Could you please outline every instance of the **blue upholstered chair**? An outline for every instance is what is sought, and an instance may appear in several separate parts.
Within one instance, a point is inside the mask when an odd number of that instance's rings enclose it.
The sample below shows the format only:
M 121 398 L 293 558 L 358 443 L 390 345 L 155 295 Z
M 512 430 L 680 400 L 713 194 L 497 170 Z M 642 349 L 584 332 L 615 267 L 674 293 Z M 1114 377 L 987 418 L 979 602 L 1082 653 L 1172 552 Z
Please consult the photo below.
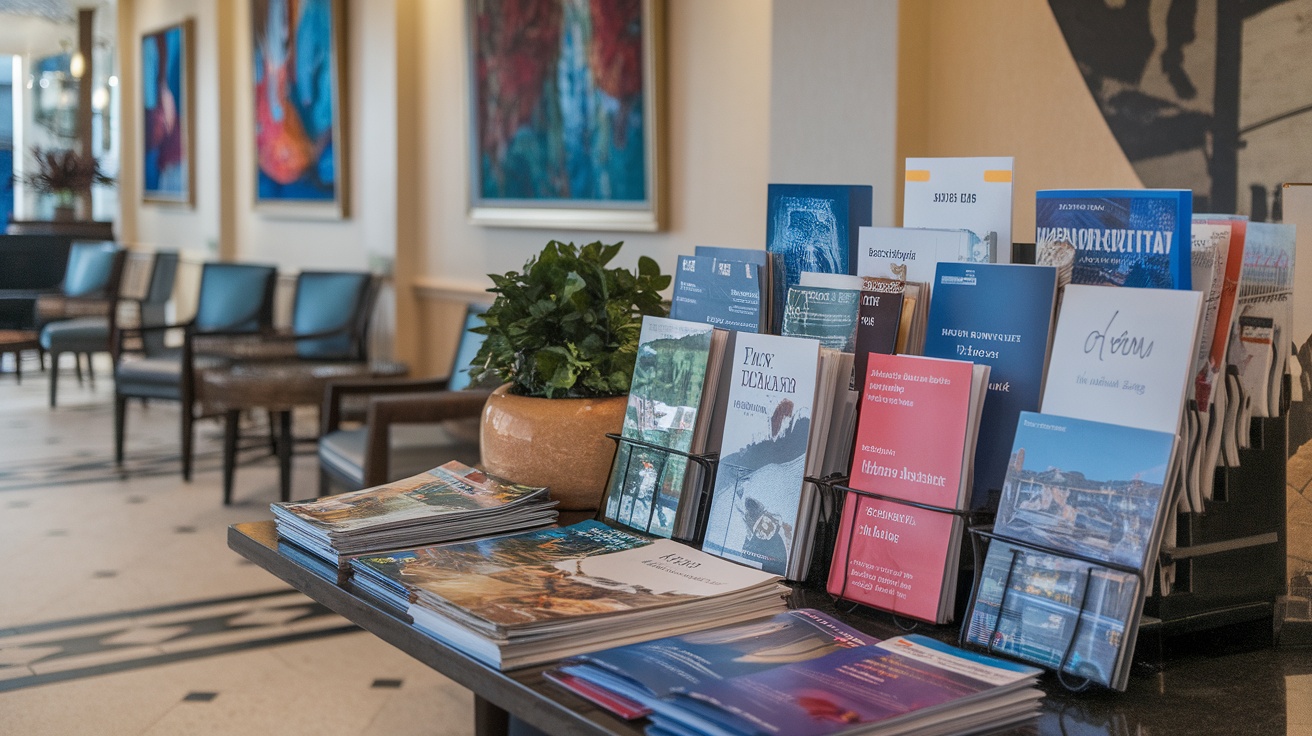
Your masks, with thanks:
M 203 344 L 217 335 L 258 334 L 271 331 L 276 267 L 269 265 L 226 263 L 208 263 L 203 266 L 195 316 L 186 323 L 169 325 L 152 322 L 162 316 L 162 309 L 150 308 L 152 323 L 136 329 L 120 331 L 123 337 L 136 337 L 138 341 L 138 350 L 121 354 L 115 368 L 115 459 L 120 466 L 123 461 L 127 403 L 130 398 L 173 400 L 181 403 L 181 449 L 183 478 L 190 481 L 192 468 L 195 409 L 195 374 L 197 369 L 222 365 L 223 358 L 204 353 Z M 167 330 L 181 330 L 181 347 L 165 347 L 164 337 Z
M 331 484 L 351 491 L 414 475 L 453 459 L 473 466 L 480 462 L 479 417 L 492 387 L 472 385 L 468 370 L 485 337 L 470 330 L 482 324 L 483 305 L 468 306 L 451 371 L 446 378 L 432 380 L 337 382 L 330 384 L 326 393 L 318 451 L 320 466 L 320 495 L 327 495 Z M 344 421 L 344 403 L 362 397 L 368 398 L 362 425 L 348 427 Z
M 51 355 L 51 368 L 49 372 L 49 402 L 52 409 L 56 404 L 60 356 L 71 352 L 77 364 L 81 355 L 86 355 L 90 378 L 94 380 L 90 357 L 94 353 L 115 352 L 115 333 L 118 295 L 126 252 L 111 243 L 75 243 L 70 251 L 62 292 L 54 300 L 38 300 L 38 318 L 44 322 L 39 335 L 40 348 Z M 53 308 L 42 304 L 58 302 L 62 318 L 52 318 Z M 81 379 L 80 363 L 77 372 Z
M 368 328 L 376 293 L 376 282 L 370 274 L 362 272 L 302 272 L 298 277 L 289 331 L 265 335 L 256 340 L 234 343 L 224 351 L 233 361 L 223 366 L 199 370 L 197 397 L 205 414 L 225 414 L 224 475 L 224 503 L 231 501 L 237 442 L 237 426 L 241 411 L 264 408 L 279 425 L 274 448 L 280 461 L 281 499 L 288 500 L 290 491 L 291 411 L 298 406 L 321 406 L 327 383 L 335 379 L 367 377 L 381 372 L 396 375 L 405 369 L 394 364 L 379 366 L 368 363 L 367 346 Z

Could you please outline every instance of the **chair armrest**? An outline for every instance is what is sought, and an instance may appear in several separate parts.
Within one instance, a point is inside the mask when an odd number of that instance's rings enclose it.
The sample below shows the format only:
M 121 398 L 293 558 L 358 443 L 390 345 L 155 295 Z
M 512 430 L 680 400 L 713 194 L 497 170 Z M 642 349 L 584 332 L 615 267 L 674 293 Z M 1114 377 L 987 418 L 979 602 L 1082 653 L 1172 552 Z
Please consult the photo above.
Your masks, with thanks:
M 342 401 L 346 396 L 395 394 L 446 391 L 449 379 L 403 379 L 369 379 L 336 381 L 329 383 L 325 392 L 325 400 L 321 416 L 321 435 L 340 429 Z
M 390 455 L 390 426 L 395 423 L 428 423 L 454 419 L 473 418 L 480 415 L 491 391 L 474 389 L 468 390 L 389 395 L 371 400 L 368 407 L 364 465 L 362 472 L 365 487 L 372 487 L 386 482 Z

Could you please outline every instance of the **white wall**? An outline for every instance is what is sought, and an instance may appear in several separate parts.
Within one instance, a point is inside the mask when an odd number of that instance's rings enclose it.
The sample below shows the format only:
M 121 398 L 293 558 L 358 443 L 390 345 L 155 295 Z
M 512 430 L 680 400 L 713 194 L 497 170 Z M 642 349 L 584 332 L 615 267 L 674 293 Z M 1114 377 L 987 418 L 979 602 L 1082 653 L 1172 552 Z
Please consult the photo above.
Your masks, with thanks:
M 901 161 L 896 159 L 898 0 L 774 0 L 771 52 L 770 125 L 770 181 L 782 183 L 868 184 L 873 186 L 873 224 L 893 226 Z

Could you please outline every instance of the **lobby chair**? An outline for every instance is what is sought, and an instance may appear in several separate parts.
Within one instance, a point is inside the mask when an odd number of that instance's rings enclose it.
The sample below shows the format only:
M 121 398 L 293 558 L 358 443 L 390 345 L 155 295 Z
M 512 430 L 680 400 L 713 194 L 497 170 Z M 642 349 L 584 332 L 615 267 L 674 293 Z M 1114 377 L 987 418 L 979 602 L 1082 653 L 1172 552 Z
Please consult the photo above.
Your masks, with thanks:
M 112 243 L 74 243 L 70 252 L 65 279 L 59 295 L 37 300 L 37 315 L 40 324 L 39 343 L 41 350 L 51 356 L 49 375 L 49 406 L 56 407 L 60 356 L 68 352 L 73 354 L 79 381 L 82 377 L 80 359 L 85 354 L 89 379 L 95 381 L 91 358 L 94 353 L 115 353 L 118 298 L 126 252 Z
M 405 366 L 395 363 L 370 363 L 367 353 L 368 329 L 377 292 L 376 280 L 364 272 L 302 272 L 297 279 L 290 330 L 237 340 L 223 346 L 221 352 L 228 362 L 199 370 L 197 377 L 198 397 L 203 413 L 225 415 L 223 462 L 224 504 L 231 503 L 236 461 L 239 418 L 243 411 L 263 408 L 278 425 L 274 446 L 279 461 L 280 496 L 285 502 L 290 496 L 292 446 L 291 415 L 296 406 L 321 406 L 326 387 L 331 381 L 352 378 L 404 375 Z
M 325 396 L 318 452 L 320 467 L 320 495 L 327 495 L 333 485 L 346 490 L 356 490 L 411 476 L 450 460 L 457 460 L 471 466 L 479 464 L 479 419 L 491 388 L 472 385 L 468 369 L 485 336 L 470 331 L 481 324 L 485 306 L 471 305 L 467 310 L 449 378 L 427 380 L 343 382 L 330 383 Z M 349 427 L 344 419 L 347 401 L 367 399 L 363 424 Z
M 190 482 L 193 462 L 194 424 L 197 417 L 195 403 L 195 375 L 198 368 L 222 365 L 222 357 L 197 352 L 213 334 L 256 334 L 268 332 L 272 327 L 273 295 L 277 272 L 275 266 L 216 262 L 203 265 L 195 315 L 189 322 L 177 324 L 150 324 L 137 328 L 120 330 L 120 349 L 125 338 L 133 338 L 138 342 L 136 351 L 121 351 L 115 367 L 115 460 L 118 465 L 123 463 L 127 404 L 130 398 L 171 400 L 181 403 L 180 441 L 183 479 Z M 172 330 L 182 333 L 181 345 L 176 347 L 165 345 L 166 333 Z M 162 317 L 162 308 L 156 310 L 154 301 L 144 314 Z

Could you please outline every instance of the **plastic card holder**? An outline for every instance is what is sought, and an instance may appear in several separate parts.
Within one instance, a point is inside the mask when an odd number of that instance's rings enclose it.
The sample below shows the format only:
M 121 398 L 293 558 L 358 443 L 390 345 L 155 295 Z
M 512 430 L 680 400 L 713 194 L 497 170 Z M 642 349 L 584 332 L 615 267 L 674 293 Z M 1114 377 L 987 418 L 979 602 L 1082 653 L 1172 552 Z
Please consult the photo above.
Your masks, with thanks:
M 1142 571 L 1129 566 L 1114 563 L 1032 542 L 1018 540 L 994 533 L 991 527 L 973 526 L 968 528 L 972 541 L 972 550 L 975 562 L 975 575 L 967 612 L 974 611 L 983 576 L 985 555 L 989 542 L 996 540 L 1012 546 L 1012 557 L 1004 583 L 995 619 L 985 638 L 990 642 L 984 649 L 992 656 L 1003 656 L 994 651 L 992 643 L 1006 606 L 1012 576 L 1017 560 L 1018 547 L 1071 560 L 1087 563 L 1089 567 L 1085 569 L 1075 623 L 1061 660 L 1055 667 L 1050 667 L 1063 687 L 1073 692 L 1082 692 L 1093 682 L 1085 677 L 1073 682 L 1065 671 L 1086 611 L 1088 586 L 1094 567 L 1128 574 L 1137 578 L 1140 592 L 1145 590 L 1146 580 Z M 958 644 L 964 648 L 978 646 L 967 641 L 969 629 L 969 615 L 960 630 Z
M 840 529 L 843 507 L 849 494 L 893 503 L 917 509 L 961 517 L 968 527 L 990 516 L 983 512 L 941 507 L 854 488 L 846 484 L 850 476 L 832 475 L 824 478 L 807 477 L 806 481 L 812 483 L 820 494 L 819 512 L 812 565 L 806 581 L 808 585 L 826 586 Z M 914 630 L 920 624 L 894 615 L 894 623 L 904 630 Z M 849 538 L 854 534 L 857 517 L 854 513 L 851 523 L 853 527 L 847 530 Z M 835 602 L 848 599 L 841 595 L 831 595 Z M 842 561 L 845 568 L 850 562 L 849 558 Z M 854 609 L 861 604 L 851 600 Z M 849 545 L 847 554 L 851 554 L 852 546 Z

